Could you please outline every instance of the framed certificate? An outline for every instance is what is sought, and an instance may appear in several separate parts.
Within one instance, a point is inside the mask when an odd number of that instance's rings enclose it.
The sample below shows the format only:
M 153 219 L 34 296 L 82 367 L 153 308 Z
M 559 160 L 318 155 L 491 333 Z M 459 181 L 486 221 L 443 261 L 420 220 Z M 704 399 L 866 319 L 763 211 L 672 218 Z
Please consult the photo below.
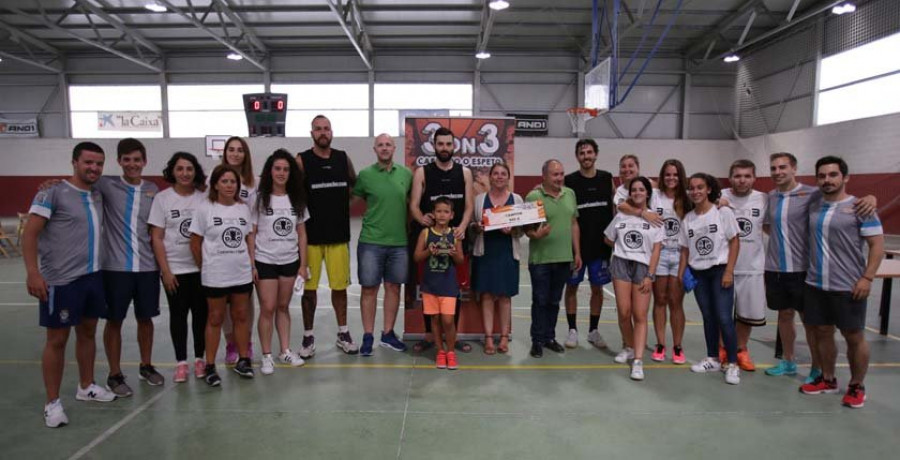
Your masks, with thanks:
M 482 223 L 485 231 L 489 231 L 507 227 L 514 227 L 537 223 L 546 222 L 545 212 L 542 201 L 536 201 L 498 207 L 483 210 Z

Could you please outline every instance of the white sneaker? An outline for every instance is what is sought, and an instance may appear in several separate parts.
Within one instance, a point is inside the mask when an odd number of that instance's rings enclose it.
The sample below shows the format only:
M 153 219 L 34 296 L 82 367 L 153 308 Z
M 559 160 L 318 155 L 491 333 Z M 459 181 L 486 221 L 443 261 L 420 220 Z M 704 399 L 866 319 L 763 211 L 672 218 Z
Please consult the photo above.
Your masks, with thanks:
M 630 377 L 633 380 L 644 380 L 644 375 L 643 368 L 641 360 L 634 360 L 632 366 Z
M 66 425 L 69 423 L 68 419 L 65 413 L 60 399 L 58 398 L 53 401 L 45 405 L 44 412 L 45 425 L 51 428 L 55 428 Z
M 264 375 L 270 375 L 274 373 L 274 361 L 271 354 L 264 354 L 261 361 L 260 372 Z
M 614 360 L 617 363 L 625 363 L 629 360 L 634 359 L 634 350 L 629 347 L 625 347 L 621 352 L 617 354 Z
M 726 365 L 725 378 L 726 383 L 733 385 L 738 385 L 740 382 L 740 370 L 738 366 L 734 363 L 730 363 Z
M 287 349 L 279 356 L 279 360 L 284 364 L 287 364 L 293 367 L 299 367 L 304 365 L 305 361 L 298 355 L 294 353 L 289 349 Z
M 605 342 L 597 329 L 589 332 L 587 338 L 588 342 L 597 348 L 605 349 L 607 346 L 606 342 Z
M 572 349 L 578 347 L 578 333 L 576 329 L 569 329 L 567 340 L 564 343 L 565 347 Z
M 310 358 L 314 356 L 316 349 L 315 340 L 314 336 L 304 336 L 302 342 L 298 355 L 305 360 Z
M 110 402 L 116 399 L 116 394 L 92 382 L 87 388 L 82 389 L 79 384 L 76 394 L 76 399 L 80 401 Z
M 691 366 L 691 371 L 697 373 L 703 373 L 719 371 L 721 370 L 721 365 L 719 361 L 714 358 L 707 357 L 700 361 L 701 362 L 696 363 Z
M 358 353 L 359 349 L 358 345 L 354 343 L 350 334 L 348 330 L 348 332 L 339 332 L 337 335 L 336 346 L 340 349 L 345 353 L 350 355 L 354 355 Z

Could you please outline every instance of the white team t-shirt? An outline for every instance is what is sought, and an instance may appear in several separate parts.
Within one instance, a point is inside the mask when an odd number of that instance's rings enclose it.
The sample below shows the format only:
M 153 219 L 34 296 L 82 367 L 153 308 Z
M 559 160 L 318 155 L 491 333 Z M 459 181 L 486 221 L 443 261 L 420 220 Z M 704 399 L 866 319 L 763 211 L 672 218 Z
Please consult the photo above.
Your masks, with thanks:
M 668 249 L 680 250 L 681 220 L 675 211 L 674 204 L 674 199 L 667 196 L 654 188 L 652 203 L 653 210 L 658 213 L 663 220 L 663 229 L 664 233 L 663 248 Z
M 737 222 L 731 209 L 727 207 L 718 208 L 714 206 L 704 214 L 699 215 L 694 210 L 685 215 L 682 224 L 681 245 L 689 249 L 688 265 L 695 270 L 705 270 L 717 265 L 726 264 L 729 254 L 728 242 L 739 233 Z
M 245 203 L 236 203 L 230 206 L 225 206 L 218 203 L 211 203 L 207 200 L 194 213 L 190 227 L 190 233 L 203 236 L 202 253 L 201 284 L 208 287 L 231 287 L 252 283 L 252 267 L 246 241 L 252 230 L 250 210 Z
M 613 255 L 621 259 L 631 260 L 649 266 L 654 244 L 662 242 L 664 238 L 664 234 L 662 228 L 652 226 L 645 219 L 618 212 L 603 234 L 614 243 Z
M 150 210 L 148 221 L 150 225 L 164 230 L 164 243 L 168 265 L 172 273 L 177 275 L 197 272 L 201 270 L 196 265 L 190 250 L 190 228 L 193 216 L 197 209 L 203 205 L 206 200 L 206 194 L 198 190 L 187 196 L 179 195 L 172 187 L 156 194 Z
M 255 202 L 252 217 L 252 222 L 256 227 L 255 248 L 255 259 L 260 262 L 275 265 L 284 265 L 292 263 L 299 259 L 299 240 L 297 232 L 297 225 L 305 222 L 310 218 L 308 208 L 304 208 L 303 215 L 299 217 L 292 205 L 287 195 L 271 195 L 269 207 L 264 209 L 256 209 Z
M 749 195 L 741 197 L 733 194 L 732 189 L 728 188 L 722 191 L 722 196 L 728 200 L 735 216 L 738 225 L 741 249 L 735 267 L 735 274 L 764 274 L 765 264 L 766 248 L 764 244 L 763 231 L 763 224 L 767 212 L 768 200 L 767 194 L 753 189 Z

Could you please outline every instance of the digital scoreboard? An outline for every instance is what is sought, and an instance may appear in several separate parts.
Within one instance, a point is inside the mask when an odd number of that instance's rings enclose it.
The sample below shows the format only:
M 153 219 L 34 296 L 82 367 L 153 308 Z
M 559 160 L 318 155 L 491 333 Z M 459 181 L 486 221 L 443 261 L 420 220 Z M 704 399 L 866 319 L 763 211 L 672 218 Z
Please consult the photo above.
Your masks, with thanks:
M 284 137 L 288 94 L 278 93 L 257 93 L 243 95 L 244 106 L 247 119 L 249 136 L 254 137 L 262 136 L 273 137 Z

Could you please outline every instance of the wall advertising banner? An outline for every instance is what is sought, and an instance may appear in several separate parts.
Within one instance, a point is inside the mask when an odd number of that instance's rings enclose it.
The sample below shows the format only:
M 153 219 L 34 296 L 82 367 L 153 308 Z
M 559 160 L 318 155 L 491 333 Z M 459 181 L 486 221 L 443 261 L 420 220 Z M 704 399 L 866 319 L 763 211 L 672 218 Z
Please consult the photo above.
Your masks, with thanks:
M 162 112 L 97 112 L 98 118 L 98 129 L 101 131 L 125 131 L 148 132 L 162 132 Z
M 37 118 L 16 120 L 0 118 L 0 137 L 39 137 Z

